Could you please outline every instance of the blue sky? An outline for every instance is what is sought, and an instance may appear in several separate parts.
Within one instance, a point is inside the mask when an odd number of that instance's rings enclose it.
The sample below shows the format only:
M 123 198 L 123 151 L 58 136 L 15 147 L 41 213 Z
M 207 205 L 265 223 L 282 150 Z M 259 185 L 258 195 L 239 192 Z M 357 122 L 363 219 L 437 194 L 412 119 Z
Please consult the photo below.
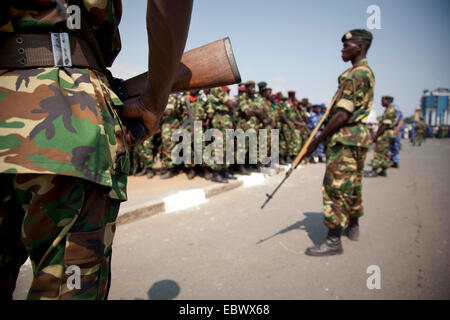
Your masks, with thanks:
M 380 96 L 387 94 L 392 95 L 407 116 L 412 114 L 414 107 L 418 106 L 423 89 L 450 88 L 450 0 L 417 1 L 413 0 L 318 0 L 314 1 L 286 0 L 271 1 L 261 0 L 222 1 L 210 0 L 195 0 L 186 50 L 226 37 L 230 37 L 238 66 L 243 80 L 265 81 L 276 91 L 296 90 L 298 98 L 308 97 L 312 103 L 329 103 L 336 89 L 338 75 L 351 66 L 340 59 L 341 37 L 346 31 L 356 28 L 366 28 L 366 22 L 370 15 L 366 11 L 371 4 L 380 7 L 381 29 L 373 29 L 374 40 L 368 55 L 369 64 L 374 71 L 376 79 L 374 107 L 379 115 L 382 111 Z M 124 79 L 147 70 L 147 39 L 145 23 L 146 0 L 123 0 L 124 11 L 120 27 L 123 48 L 112 68 L 113 74 Z M 232 86 L 232 93 L 236 92 L 236 86 Z

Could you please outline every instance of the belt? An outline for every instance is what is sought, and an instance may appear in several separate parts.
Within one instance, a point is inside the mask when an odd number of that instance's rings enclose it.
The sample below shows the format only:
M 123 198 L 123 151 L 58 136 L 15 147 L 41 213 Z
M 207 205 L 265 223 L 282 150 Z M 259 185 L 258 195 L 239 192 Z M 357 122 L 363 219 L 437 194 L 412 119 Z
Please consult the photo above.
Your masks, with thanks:
M 70 36 L 66 33 L 50 33 L 48 34 L 17 34 L 2 36 L 0 38 L 0 45 L 1 49 L 0 58 L 0 69 L 14 69 L 44 67 L 65 67 L 63 66 L 90 68 L 101 70 L 100 66 L 87 41 L 78 37 Z

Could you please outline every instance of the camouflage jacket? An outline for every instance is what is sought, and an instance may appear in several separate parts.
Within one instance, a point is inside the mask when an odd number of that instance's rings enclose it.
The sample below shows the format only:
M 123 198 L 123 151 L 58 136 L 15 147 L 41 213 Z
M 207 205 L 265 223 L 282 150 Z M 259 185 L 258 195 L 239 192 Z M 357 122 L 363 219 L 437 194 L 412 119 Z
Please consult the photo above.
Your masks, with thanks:
M 366 59 L 362 59 L 359 64 L 348 69 L 338 77 L 338 88 L 335 105 L 333 106 L 329 115 L 328 120 L 336 114 L 339 109 L 343 109 L 351 114 L 348 123 L 327 140 L 327 144 L 331 146 L 337 143 L 353 146 L 368 148 L 370 141 L 370 135 L 367 125 L 361 121 L 368 116 L 372 108 L 375 79 L 373 72 L 368 65 Z
M 385 137 L 390 138 L 394 138 L 394 129 L 396 122 L 397 115 L 397 111 L 395 109 L 392 105 L 389 105 L 385 110 L 380 120 L 380 124 L 384 124 L 388 126 L 388 128 L 383 132 L 382 136 Z
M 205 109 L 208 114 L 213 114 L 217 112 L 218 111 L 222 113 L 226 113 L 230 114 L 230 117 L 232 115 L 232 111 L 226 104 L 231 98 L 227 93 L 226 91 L 219 87 L 218 88 L 214 88 L 210 89 L 210 94 L 208 95 L 206 104 Z
M 99 72 L 84 69 L 51 67 L 45 68 L 14 70 L 0 70 L 0 155 L 0 173 L 27 173 L 68 175 L 85 179 L 112 188 L 110 197 L 126 201 L 126 178 L 129 168 L 129 160 L 127 155 L 125 142 L 121 136 L 122 131 L 118 116 L 114 107 L 123 104 L 108 85 L 107 79 Z
M 201 96 L 192 97 L 189 93 L 184 95 L 179 98 L 179 112 L 181 115 L 181 122 L 183 123 L 188 120 L 189 120 L 191 111 L 192 115 L 192 121 L 202 121 L 206 119 L 205 102 L 201 98 Z M 190 99 L 190 106 L 191 110 L 190 112 L 186 100 L 188 99 Z
M 64 31 L 84 38 L 87 30 L 68 30 L 66 21 L 67 16 L 67 8 L 71 5 L 78 5 L 81 9 L 81 19 L 83 19 L 85 10 L 88 12 L 87 19 L 88 24 L 92 27 L 93 32 L 104 58 L 106 64 L 110 67 L 121 49 L 121 41 L 118 27 L 122 13 L 122 4 L 121 0 L 50 0 L 46 1 L 38 0 L 2 0 L 0 6 L 0 33 L 47 33 L 51 31 Z
M 258 108 L 264 108 L 262 97 L 256 96 L 252 98 L 248 96 L 245 93 L 240 96 L 238 108 L 239 112 L 239 122 L 240 126 L 243 130 L 247 130 L 251 128 L 258 130 L 262 125 L 258 117 L 254 116 L 249 116 L 251 117 L 246 116 L 244 112 L 247 110 L 250 110 Z

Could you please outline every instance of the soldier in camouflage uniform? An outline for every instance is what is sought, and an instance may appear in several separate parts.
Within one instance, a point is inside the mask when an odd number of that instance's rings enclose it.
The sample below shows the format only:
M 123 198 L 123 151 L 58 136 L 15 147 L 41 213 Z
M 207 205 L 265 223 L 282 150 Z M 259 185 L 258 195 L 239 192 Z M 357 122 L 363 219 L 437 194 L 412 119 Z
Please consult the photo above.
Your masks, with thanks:
M 11 299 L 21 265 L 29 258 L 33 269 L 33 278 L 27 299 L 107 299 L 110 280 L 110 263 L 116 220 L 121 202 L 127 199 L 126 188 L 129 160 L 126 141 L 132 141 L 124 131 L 115 108 L 123 105 L 112 89 L 104 67 L 110 67 L 121 48 L 118 27 L 122 10 L 120 0 L 94 0 L 76 2 L 82 9 L 82 19 L 93 28 L 68 31 L 66 21 L 67 1 L 3 1 L 0 6 L 0 38 L 2 50 L 0 56 L 0 299 Z M 174 77 L 187 37 L 187 27 L 192 7 L 192 1 L 180 1 L 177 22 L 164 1 L 156 0 L 148 5 L 157 4 L 159 11 L 149 8 L 147 16 L 154 39 L 165 39 L 164 30 L 181 34 L 177 39 L 159 41 L 158 47 L 165 55 L 155 52 L 149 66 L 153 71 L 156 65 L 164 65 L 165 69 L 153 74 L 148 84 L 155 91 L 139 96 L 140 111 L 134 113 L 134 118 L 140 118 L 149 132 L 154 129 L 164 106 L 157 102 L 167 100 L 169 90 L 157 84 Z M 73 54 L 71 64 L 55 66 L 49 31 L 68 33 L 72 44 L 76 43 L 88 57 L 84 60 Z M 99 43 L 99 52 L 92 52 L 89 45 L 81 39 L 86 33 L 91 33 L 90 41 Z M 150 21 L 164 21 L 168 18 L 171 24 L 165 22 L 163 30 Z M 123 101 L 128 111 L 137 111 L 131 104 L 132 101 Z M 156 102 L 150 107 L 148 103 L 149 99 Z M 150 44 L 149 51 L 154 50 L 154 44 Z
M 152 179 L 155 173 L 153 169 L 154 161 L 154 145 L 153 141 L 154 137 L 153 136 L 144 141 L 141 145 L 137 146 L 134 154 L 137 166 L 140 170 L 135 175 L 140 176 L 147 175 L 147 178 Z
M 390 167 L 391 163 L 389 153 L 391 141 L 395 136 L 394 131 L 396 120 L 397 111 L 395 109 L 391 104 L 393 100 L 390 96 L 383 96 L 381 102 L 382 106 L 386 108 L 380 120 L 380 126 L 373 140 L 376 144 L 372 161 L 372 170 L 364 175 L 367 177 L 375 177 L 380 176 L 387 177 L 386 169 Z
M 417 145 L 420 146 L 424 140 L 425 133 L 426 127 L 425 123 L 424 123 L 422 118 L 420 118 L 416 125 L 416 133 L 413 142 L 413 146 Z
M 228 183 L 228 178 L 233 178 L 230 172 L 229 173 L 230 159 L 226 159 L 226 129 L 233 129 L 232 115 L 234 108 L 234 103 L 226 90 L 220 87 L 210 89 L 210 93 L 207 99 L 206 107 L 206 111 L 211 121 L 211 128 L 219 130 L 222 135 L 217 137 L 216 143 L 222 146 L 221 163 L 218 163 L 217 159 L 215 159 L 216 155 L 214 151 L 211 153 L 212 159 L 209 160 L 213 162 L 210 167 L 213 171 L 212 181 L 223 183 Z
M 202 135 L 198 135 L 194 136 L 194 122 L 198 121 L 202 123 L 202 130 L 203 128 L 203 124 L 206 120 L 207 116 L 206 109 L 206 103 L 199 94 L 200 90 L 192 90 L 182 97 L 180 101 L 179 111 L 181 114 L 181 118 L 182 128 L 188 130 L 191 135 L 191 163 L 186 163 L 184 164 L 187 171 L 187 175 L 188 179 L 193 179 L 195 176 L 195 153 L 194 155 L 195 147 L 194 149 L 195 144 L 199 145 L 203 148 L 204 144 L 202 139 Z M 198 141 L 194 141 L 195 138 L 199 139 Z
M 261 97 L 255 95 L 255 81 L 247 81 L 245 84 L 246 92 L 239 96 L 238 103 L 239 120 L 237 124 L 237 129 L 242 129 L 245 133 L 247 130 L 254 129 L 257 138 L 258 131 L 262 124 L 261 120 L 264 116 L 263 109 L 263 102 Z M 257 150 L 249 150 L 249 144 L 246 138 L 245 148 L 245 152 L 247 156 L 248 161 L 253 160 L 257 162 L 258 160 Z M 249 174 L 245 167 L 242 163 L 239 167 L 239 172 L 242 174 Z
M 358 29 L 347 32 L 342 38 L 343 45 L 342 58 L 345 62 L 351 61 L 353 66 L 338 77 L 339 88 L 335 96 L 335 101 L 322 133 L 312 141 L 307 150 L 306 157 L 310 156 L 322 141 L 326 141 L 326 171 L 323 182 L 324 223 L 329 229 L 326 239 L 313 247 L 306 249 L 305 254 L 313 256 L 323 256 L 343 253 L 341 238 L 342 229 L 348 225 L 347 234 L 350 239 L 357 240 L 359 236 L 359 224 L 358 219 L 363 215 L 362 194 L 362 178 L 365 158 L 370 141 L 370 135 L 366 124 L 361 121 L 369 114 L 372 107 L 375 78 L 372 71 L 367 63 L 366 54 L 372 40 L 372 34 L 365 30 Z
M 175 163 L 171 153 L 173 148 L 178 144 L 178 141 L 172 141 L 172 135 L 174 131 L 181 128 L 181 124 L 178 113 L 179 97 L 172 93 L 169 97 L 167 105 L 161 120 L 161 138 L 162 142 L 161 155 L 161 162 L 162 170 L 160 178 L 163 179 L 168 179 L 176 175 L 177 171 L 175 167 Z

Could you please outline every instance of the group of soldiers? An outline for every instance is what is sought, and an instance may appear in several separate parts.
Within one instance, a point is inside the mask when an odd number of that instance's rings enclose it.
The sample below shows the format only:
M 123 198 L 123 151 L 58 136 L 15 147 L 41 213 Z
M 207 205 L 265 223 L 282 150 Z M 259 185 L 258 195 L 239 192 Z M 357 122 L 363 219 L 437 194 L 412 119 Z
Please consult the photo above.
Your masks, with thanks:
M 256 164 L 249 164 L 250 152 L 248 142 L 245 146 L 245 164 L 234 164 L 224 160 L 222 164 L 216 163 L 208 164 L 203 161 L 199 164 L 188 163 L 176 164 L 171 154 L 173 149 L 179 142 L 172 138 L 176 129 L 187 129 L 192 135 L 194 145 L 193 124 L 197 121 L 201 121 L 203 133 L 208 129 L 218 129 L 225 137 L 227 129 L 241 129 L 245 132 L 250 129 L 267 129 L 270 150 L 270 129 L 279 129 L 279 163 L 283 165 L 293 161 L 313 129 L 323 115 L 324 105 L 312 105 L 307 98 L 297 100 L 295 91 L 288 91 L 288 97 L 284 96 L 282 92 L 272 93 L 272 89 L 264 82 L 247 81 L 238 85 L 238 94 L 235 98 L 230 95 L 230 88 L 226 86 L 200 90 L 196 90 L 170 95 L 166 109 L 160 123 L 160 128 L 156 134 L 132 151 L 132 163 L 131 174 L 151 178 L 159 171 L 161 179 L 167 179 L 176 175 L 180 170 L 185 172 L 189 179 L 193 179 L 196 175 L 200 175 L 209 180 L 222 183 L 227 183 L 229 179 L 235 179 L 235 172 L 246 176 L 252 171 L 259 171 L 263 167 L 259 160 Z M 324 149 L 322 145 L 310 159 L 314 162 L 325 162 Z M 157 154 L 161 164 L 161 170 L 154 170 Z M 223 138 L 223 150 L 226 150 L 226 142 Z M 205 142 L 198 142 L 204 146 Z

